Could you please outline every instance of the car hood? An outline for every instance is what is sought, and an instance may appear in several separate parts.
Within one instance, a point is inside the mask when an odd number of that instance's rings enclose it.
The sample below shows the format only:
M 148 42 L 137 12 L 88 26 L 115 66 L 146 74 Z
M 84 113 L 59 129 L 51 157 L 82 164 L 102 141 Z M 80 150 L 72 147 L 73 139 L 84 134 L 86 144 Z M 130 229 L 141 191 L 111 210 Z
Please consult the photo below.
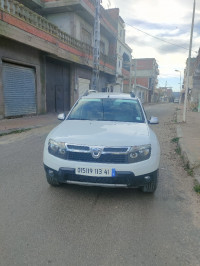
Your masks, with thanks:
M 145 123 L 131 123 L 121 122 L 99 121 L 89 121 L 85 120 L 83 121 L 65 120 L 59 125 L 50 132 L 47 139 L 51 138 L 58 141 L 63 142 L 70 144 L 86 145 L 97 146 L 129 146 L 146 144 L 150 144 L 150 131 L 149 126 Z

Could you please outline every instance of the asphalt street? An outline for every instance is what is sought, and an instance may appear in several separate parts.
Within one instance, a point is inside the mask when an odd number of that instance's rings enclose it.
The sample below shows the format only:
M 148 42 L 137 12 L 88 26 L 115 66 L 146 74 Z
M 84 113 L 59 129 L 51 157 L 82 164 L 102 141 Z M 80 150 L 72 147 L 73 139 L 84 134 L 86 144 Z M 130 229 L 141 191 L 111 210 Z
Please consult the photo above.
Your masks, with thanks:
M 193 180 L 184 169 L 181 158 L 175 151 L 175 144 L 171 142 L 175 135 L 175 125 L 174 120 L 175 104 L 160 104 L 146 107 L 147 113 L 159 117 L 160 123 L 152 126 L 158 136 L 161 146 L 161 158 L 159 184 L 155 195 L 145 194 L 135 189 L 113 189 L 72 186 L 66 185 L 60 188 L 52 188 L 46 183 L 42 160 L 42 155 L 45 138 L 52 126 L 33 129 L 24 133 L 5 136 L 0 138 L 0 258 L 0 266 L 19 266 L 28 265 L 32 266 L 47 265 L 92 266 L 96 265 L 101 266 L 143 265 L 152 266 L 158 265 L 183 266 L 187 265 L 196 266 L 200 265 L 200 213 L 199 208 L 200 198 L 193 190 Z

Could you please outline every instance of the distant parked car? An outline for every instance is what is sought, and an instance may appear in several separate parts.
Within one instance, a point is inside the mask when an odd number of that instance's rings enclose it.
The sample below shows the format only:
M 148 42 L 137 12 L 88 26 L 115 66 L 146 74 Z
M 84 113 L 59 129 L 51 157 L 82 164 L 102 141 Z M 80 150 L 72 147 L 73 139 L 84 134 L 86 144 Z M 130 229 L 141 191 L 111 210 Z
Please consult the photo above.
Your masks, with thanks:
M 139 99 L 131 95 L 126 94 L 104 93 L 89 93 L 89 95 L 81 97 L 76 103 L 70 112 L 67 117 L 62 113 L 57 118 L 64 121 L 51 131 L 46 139 L 44 150 L 44 166 L 48 183 L 53 186 L 58 186 L 64 183 L 83 185 L 111 187 L 140 187 L 143 192 L 149 192 L 153 193 L 156 189 L 160 156 L 160 148 L 158 140 L 155 134 L 148 124 L 158 124 L 158 118 L 152 117 L 148 122 L 143 108 Z
M 179 98 L 175 98 L 174 101 L 174 103 L 179 103 Z

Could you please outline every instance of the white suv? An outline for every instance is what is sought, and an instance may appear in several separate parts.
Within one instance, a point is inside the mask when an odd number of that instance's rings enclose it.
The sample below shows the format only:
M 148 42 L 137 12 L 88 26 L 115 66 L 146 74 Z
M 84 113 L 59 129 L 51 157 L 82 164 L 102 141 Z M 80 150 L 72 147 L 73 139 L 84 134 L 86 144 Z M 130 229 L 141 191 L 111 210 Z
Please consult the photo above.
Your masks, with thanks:
M 160 148 L 159 143 L 155 134 L 147 123 L 157 123 L 157 119 L 148 121 L 143 108 L 138 98 L 131 94 L 97 93 L 92 93 L 80 98 L 75 104 L 67 116 L 60 114 L 57 118 L 64 121 L 50 132 L 45 141 L 43 161 L 48 183 L 53 186 L 58 186 L 64 183 L 83 185 L 114 187 L 139 187 L 145 192 L 154 192 L 157 186 L 157 181 L 160 156 Z

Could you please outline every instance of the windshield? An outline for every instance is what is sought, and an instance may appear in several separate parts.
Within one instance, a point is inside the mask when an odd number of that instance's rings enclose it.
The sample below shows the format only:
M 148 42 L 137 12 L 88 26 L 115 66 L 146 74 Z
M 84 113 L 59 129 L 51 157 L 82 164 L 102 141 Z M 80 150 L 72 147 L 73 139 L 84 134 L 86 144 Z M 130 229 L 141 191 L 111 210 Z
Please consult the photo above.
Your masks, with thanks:
M 98 99 L 84 98 L 79 100 L 69 115 L 67 119 L 72 120 L 91 120 L 108 121 L 131 122 L 144 123 L 145 119 L 143 114 L 142 109 L 138 100 L 126 99 L 118 99 L 108 98 Z

